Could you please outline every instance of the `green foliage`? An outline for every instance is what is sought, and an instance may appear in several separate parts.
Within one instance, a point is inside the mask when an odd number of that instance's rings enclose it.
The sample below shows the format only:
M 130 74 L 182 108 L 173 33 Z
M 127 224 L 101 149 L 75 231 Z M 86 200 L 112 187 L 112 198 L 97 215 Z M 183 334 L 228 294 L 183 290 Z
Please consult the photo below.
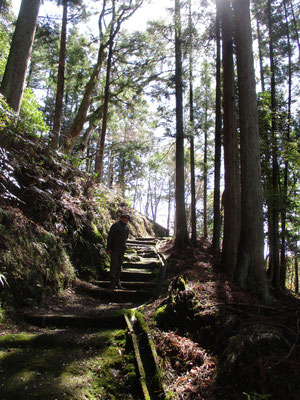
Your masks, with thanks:
M 44 115 L 40 108 L 40 106 L 31 89 L 26 89 L 23 96 L 21 108 L 20 113 L 21 118 L 18 123 L 18 127 L 23 131 L 27 132 L 29 134 L 40 137 L 45 135 L 49 133 L 49 128 L 46 124 L 44 120 Z
M 3 95 L 0 92 L 0 131 L 5 129 L 8 128 L 12 128 L 14 124 L 15 117 L 16 117 L 14 112 L 8 105 Z
M 7 57 L 9 53 L 11 39 L 11 35 L 13 27 L 13 20 L 15 19 L 14 15 L 10 11 L 10 5 L 8 1 L 5 1 L 3 5 L 2 4 L 2 9 L 0 17 L 0 81 L 2 80 L 2 76 L 4 72 L 6 63 Z

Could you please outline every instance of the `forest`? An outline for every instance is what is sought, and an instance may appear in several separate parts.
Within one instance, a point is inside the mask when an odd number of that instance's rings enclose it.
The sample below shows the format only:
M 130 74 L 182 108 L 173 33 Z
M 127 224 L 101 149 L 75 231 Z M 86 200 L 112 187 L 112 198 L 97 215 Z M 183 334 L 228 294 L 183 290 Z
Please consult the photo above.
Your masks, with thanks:
M 135 215 L 131 228 L 136 236 L 155 235 L 155 229 L 163 230 L 169 244 L 165 248 L 175 275 L 174 256 L 180 263 L 200 262 L 195 255 L 202 245 L 213 267 L 245 295 L 270 308 L 281 299 L 296 310 L 289 328 L 297 337 L 289 355 L 299 352 L 299 262 L 300 218 L 299 63 L 300 59 L 299 24 L 300 5 L 293 0 L 176 0 L 161 2 L 146 0 L 22 0 L 16 14 L 14 0 L 0 0 L 0 239 L 0 316 L 19 303 L 39 302 L 46 292 L 53 294 L 66 287 L 77 277 L 87 280 L 100 278 L 95 263 L 105 269 L 104 242 L 111 222 L 117 218 L 117 211 L 125 208 Z M 172 397 L 178 399 L 214 399 L 211 393 L 205 397 Z M 296 399 L 299 387 L 286 398 Z M 33 237 L 40 237 L 36 245 L 28 244 Z M 255 394 L 249 400 L 268 398 Z M 39 282 L 38 288 L 31 287 L 34 280 Z

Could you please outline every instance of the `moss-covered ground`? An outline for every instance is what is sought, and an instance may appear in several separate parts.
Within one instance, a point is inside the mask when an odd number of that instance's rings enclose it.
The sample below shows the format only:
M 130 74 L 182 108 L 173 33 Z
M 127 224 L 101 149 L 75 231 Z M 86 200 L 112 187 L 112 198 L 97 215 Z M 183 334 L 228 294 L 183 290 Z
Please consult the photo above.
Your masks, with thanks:
M 0 337 L 0 400 L 30 399 L 53 400 L 74 399 L 79 400 L 108 399 L 138 399 L 138 393 L 133 355 L 126 352 L 126 343 L 125 332 L 121 330 L 107 330 L 103 331 L 75 332 L 69 333 L 58 331 L 47 334 L 28 334 L 24 333 L 4 336 Z

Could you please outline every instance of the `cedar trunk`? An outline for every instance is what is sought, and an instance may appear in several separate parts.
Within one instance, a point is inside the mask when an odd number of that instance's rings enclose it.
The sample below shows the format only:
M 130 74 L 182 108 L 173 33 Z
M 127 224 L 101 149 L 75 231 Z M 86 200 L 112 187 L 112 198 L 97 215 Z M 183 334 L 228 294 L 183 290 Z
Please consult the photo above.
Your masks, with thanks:
M 220 203 L 220 181 L 221 159 L 221 131 L 222 127 L 221 112 L 221 62 L 220 39 L 220 13 L 219 9 L 220 5 L 219 0 L 217 0 L 216 5 L 217 9 L 216 10 L 216 102 L 215 107 L 216 111 L 215 126 L 215 144 L 214 167 L 214 209 L 213 232 L 213 238 L 212 240 L 214 252 L 215 254 L 219 254 L 220 248 L 220 234 L 221 226 Z
M 272 229 L 270 237 L 270 257 L 271 269 L 273 273 L 272 278 L 272 282 L 276 288 L 280 288 L 280 276 L 279 253 L 279 206 L 278 202 L 279 194 L 279 177 L 278 154 L 277 131 L 278 130 L 277 123 L 277 105 L 276 94 L 275 71 L 275 66 L 273 36 L 274 36 L 273 27 L 273 20 L 271 0 L 268 0 L 268 14 L 269 36 L 270 58 L 271 88 L 271 143 L 272 165 L 272 185 L 271 208 L 271 227 Z
M 227 0 L 220 5 L 223 49 L 223 86 L 224 96 L 223 100 L 224 118 L 224 150 L 225 184 L 225 189 L 223 197 L 224 201 L 224 232 L 222 254 L 222 259 L 221 261 L 223 270 L 230 276 L 232 276 L 236 266 L 238 246 L 239 234 L 240 209 L 238 156 L 237 129 L 235 102 L 234 77 L 233 54 L 232 29 L 233 22 L 232 13 L 229 0 Z
M 103 164 L 105 144 L 105 139 L 107 127 L 108 112 L 110 89 L 110 84 L 111 68 L 113 52 L 113 40 L 111 36 L 107 61 L 106 78 L 104 97 L 103 111 L 101 132 L 100 132 L 97 145 L 97 150 L 95 164 L 95 171 L 97 175 L 96 182 L 99 183 L 102 181 L 103 173 Z M 113 25 L 112 23 L 111 35 L 113 31 Z
M 61 128 L 63 107 L 64 86 L 65 72 L 66 47 L 67 29 L 67 18 L 68 4 L 68 0 L 63 0 L 63 12 L 61 33 L 60 48 L 57 84 L 57 88 L 55 108 L 52 135 L 50 143 L 50 147 L 55 150 L 59 147 L 59 141 Z
M 183 123 L 183 94 L 182 71 L 181 27 L 180 10 L 180 0 L 175 0 L 175 75 L 176 97 L 176 176 L 175 199 L 176 203 L 175 220 L 175 248 L 178 249 L 186 247 L 188 242 L 185 207 L 184 191 L 184 146 Z
M 261 298 L 265 300 L 268 299 L 268 291 L 264 267 L 264 245 L 263 222 L 263 203 L 261 175 L 258 118 L 255 85 L 255 80 L 250 20 L 249 0 L 234 0 L 233 3 L 235 23 L 239 98 L 240 126 L 241 168 L 241 233 L 239 245 L 238 262 L 235 276 L 237 281 L 242 288 L 253 291 Z
M 15 30 L 13 37 L 9 55 L 6 66 L 0 89 L 0 91 L 6 98 L 10 106 L 18 115 L 20 108 L 24 89 L 27 70 L 31 54 L 32 44 L 33 44 L 41 0 L 22 0 Z
M 189 56 L 189 98 L 190 120 L 190 127 L 191 131 L 190 138 L 190 164 L 191 186 L 191 214 L 190 218 L 191 226 L 191 239 L 193 244 L 196 244 L 197 240 L 196 221 L 196 201 L 195 178 L 195 159 L 194 136 L 195 132 L 194 125 L 194 111 L 193 88 L 193 51 L 192 28 L 192 19 L 191 4 L 191 0 L 189 0 Z
M 85 92 L 78 111 L 72 126 L 66 135 L 64 146 L 65 153 L 70 154 L 83 128 L 85 121 L 86 123 L 88 109 L 90 105 L 90 100 L 94 89 L 98 80 L 103 60 L 105 56 L 105 46 L 101 44 L 99 50 L 98 55 L 98 59 L 93 71 L 92 75 L 86 87 Z

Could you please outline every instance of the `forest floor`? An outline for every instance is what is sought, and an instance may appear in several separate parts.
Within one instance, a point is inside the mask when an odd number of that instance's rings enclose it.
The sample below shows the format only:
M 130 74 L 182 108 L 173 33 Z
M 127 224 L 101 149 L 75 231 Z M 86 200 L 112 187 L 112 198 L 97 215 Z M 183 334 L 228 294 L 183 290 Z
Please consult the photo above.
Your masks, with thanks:
M 166 279 L 170 288 L 154 302 L 144 306 L 143 312 L 152 332 L 163 372 L 167 393 L 170 399 L 211 400 L 240 400 L 244 399 L 255 400 L 268 398 L 276 400 L 299 399 L 300 389 L 299 381 L 300 371 L 300 298 L 287 291 L 273 296 L 271 305 L 261 304 L 253 294 L 243 292 L 216 267 L 217 261 L 213 255 L 209 241 L 200 240 L 196 246 L 176 253 L 172 249 L 173 241 L 165 241 L 160 250 L 167 260 Z M 273 347 L 267 340 L 263 343 L 264 351 L 260 350 L 254 359 L 251 354 L 239 349 L 240 354 L 235 356 L 238 360 L 234 367 L 228 365 L 228 374 L 224 373 L 224 380 L 216 379 L 218 366 L 226 348 L 231 339 L 239 336 L 241 331 L 247 329 L 254 333 L 257 325 L 269 326 L 280 338 Z M 39 307 L 32 308 L 32 312 L 41 312 L 70 313 L 79 315 L 100 313 L 108 307 L 121 307 L 117 304 L 106 303 L 77 292 L 73 287 L 55 297 L 45 298 Z M 187 285 L 172 296 L 173 305 L 179 305 L 170 318 L 165 313 L 164 324 L 159 324 L 157 317 L 158 310 L 165 307 L 170 301 L 172 283 L 177 276 L 183 277 Z M 8 322 L 0 329 L 0 335 L 24 332 L 40 333 L 47 332 L 47 328 L 39 328 L 22 322 L 16 323 Z M 183 300 L 185 292 L 187 299 L 193 296 L 193 308 L 198 309 L 198 314 L 191 316 L 188 303 Z M 218 309 L 226 307 L 226 319 L 223 312 L 220 320 Z M 201 322 L 196 318 L 201 314 Z M 186 323 L 175 324 L 180 320 Z M 254 352 L 252 347 L 249 352 Z

